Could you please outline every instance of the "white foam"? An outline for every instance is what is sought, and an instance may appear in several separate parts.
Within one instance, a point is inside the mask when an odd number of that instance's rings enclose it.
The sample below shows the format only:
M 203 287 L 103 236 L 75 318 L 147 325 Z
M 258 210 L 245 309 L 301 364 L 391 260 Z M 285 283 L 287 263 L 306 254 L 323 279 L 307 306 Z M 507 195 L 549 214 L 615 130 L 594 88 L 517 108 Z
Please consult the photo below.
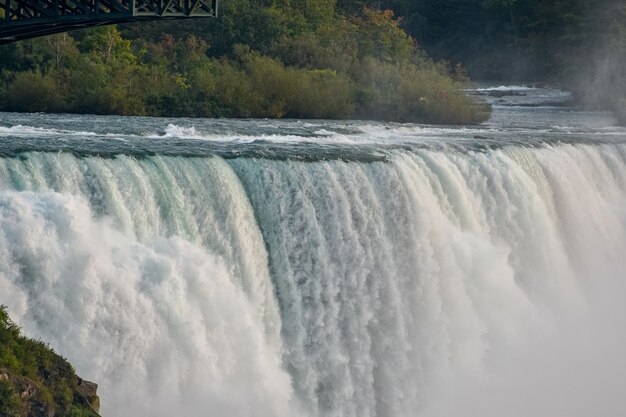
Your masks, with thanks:
M 537 88 L 532 86 L 526 85 L 499 85 L 501 86 L 487 87 L 482 87 L 469 89 L 469 91 L 477 91 L 481 92 L 496 91 L 519 91 L 538 90 Z
M 98 134 L 94 132 L 51 129 L 20 125 L 14 125 L 16 126 L 4 127 L 0 126 L 0 136 L 22 136 L 31 137 L 54 136 L 65 136 L 69 135 L 74 136 L 95 136 Z
M 195 127 L 193 126 L 186 127 L 173 124 L 169 124 L 165 129 L 164 137 L 189 138 L 197 138 L 201 137 L 196 131 Z
M 27 334 L 40 336 L 69 358 L 83 376 L 99 383 L 104 415 L 139 416 L 206 415 L 207 410 L 216 415 L 231 416 L 296 416 L 298 412 L 294 404 L 288 375 L 282 370 L 279 352 L 265 338 L 263 321 L 241 287 L 229 275 L 228 269 L 220 258 L 179 238 L 160 238 L 147 245 L 121 233 L 106 219 L 94 220 L 85 199 L 56 193 L 2 192 L 0 198 L 0 284 L 2 298 Z

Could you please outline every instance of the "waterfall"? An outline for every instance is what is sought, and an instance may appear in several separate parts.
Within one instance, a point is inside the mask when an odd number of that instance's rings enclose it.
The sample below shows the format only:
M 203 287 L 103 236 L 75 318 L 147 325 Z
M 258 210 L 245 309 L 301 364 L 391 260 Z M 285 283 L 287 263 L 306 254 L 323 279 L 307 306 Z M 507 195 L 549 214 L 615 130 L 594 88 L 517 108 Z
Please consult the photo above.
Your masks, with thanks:
M 67 153 L 31 152 L 0 159 L 0 298 L 27 335 L 43 339 L 75 365 L 79 374 L 100 384 L 104 416 L 236 416 L 386 417 L 478 415 L 489 416 L 617 416 L 625 413 L 623 385 L 626 312 L 620 299 L 626 286 L 626 144 L 562 144 L 528 147 L 506 146 L 490 149 L 391 149 L 384 160 L 316 160 L 163 156 L 77 156 Z

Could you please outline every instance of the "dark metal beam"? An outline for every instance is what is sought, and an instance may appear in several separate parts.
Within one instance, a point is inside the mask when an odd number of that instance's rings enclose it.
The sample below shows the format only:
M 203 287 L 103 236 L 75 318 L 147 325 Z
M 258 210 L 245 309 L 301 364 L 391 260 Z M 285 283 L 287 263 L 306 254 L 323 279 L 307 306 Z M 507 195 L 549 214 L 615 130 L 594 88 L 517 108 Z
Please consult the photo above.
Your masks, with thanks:
M 217 0 L 0 0 L 0 14 L 4 13 L 4 18 L 0 18 L 0 44 L 82 28 L 94 26 L 141 21 L 163 20 L 203 17 L 215 17 L 217 13 Z

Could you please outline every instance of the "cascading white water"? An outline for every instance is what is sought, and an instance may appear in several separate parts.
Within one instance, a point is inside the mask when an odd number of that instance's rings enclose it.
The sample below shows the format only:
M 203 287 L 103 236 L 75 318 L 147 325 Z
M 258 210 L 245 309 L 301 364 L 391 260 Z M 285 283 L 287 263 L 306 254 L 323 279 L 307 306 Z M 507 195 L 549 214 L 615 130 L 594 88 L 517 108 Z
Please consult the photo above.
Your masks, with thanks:
M 292 403 L 290 381 L 281 367 L 280 321 L 267 270 L 267 260 L 261 236 L 245 194 L 224 162 L 218 159 L 192 160 L 156 158 L 139 162 L 122 157 L 114 160 L 78 159 L 71 156 L 38 154 L 23 160 L 3 160 L 3 188 L 35 190 L 0 194 L 1 288 L 5 301 L 30 334 L 38 335 L 68 356 L 82 373 L 101 383 L 104 414 L 121 416 L 154 415 L 202 415 L 208 411 L 216 415 L 238 415 L 285 416 L 296 415 Z M 107 214 L 96 219 L 94 213 Z
M 561 322 L 551 316 L 583 314 L 592 287 L 623 278 L 626 222 L 624 147 L 560 146 L 537 149 L 509 148 L 483 153 L 447 153 L 428 151 L 398 154 L 388 163 L 361 164 L 334 162 L 319 164 L 239 161 L 233 162 L 250 195 L 268 246 L 278 298 L 282 301 L 284 342 L 287 347 L 286 362 L 298 393 L 315 415 L 358 416 L 411 416 L 429 405 L 429 397 L 440 395 L 437 387 L 449 385 L 459 372 L 477 379 L 491 360 L 529 347 L 525 341 L 555 332 Z M 490 414 L 483 409 L 481 415 L 515 415 L 510 409 Z M 611 325 L 617 331 L 625 319 L 618 318 Z M 443 416 L 469 415 L 458 409 Z M 619 397 L 612 397 L 609 409 L 619 403 Z M 573 407 L 566 415 L 581 415 Z M 445 404 L 451 398 L 439 398 Z
M 620 301 L 626 267 L 626 145 L 545 145 L 533 148 L 510 146 L 484 151 L 392 150 L 387 162 L 329 161 L 306 162 L 246 158 L 234 159 L 151 156 L 139 159 L 123 156 L 108 159 L 36 152 L 0 160 L 0 298 L 27 334 L 45 339 L 75 365 L 80 374 L 100 383 L 104 416 L 231 416 L 390 417 L 479 415 L 488 416 L 557 416 L 624 415 L 624 330 L 626 315 Z M 577 383 L 562 382 L 557 376 L 574 365 L 580 371 Z

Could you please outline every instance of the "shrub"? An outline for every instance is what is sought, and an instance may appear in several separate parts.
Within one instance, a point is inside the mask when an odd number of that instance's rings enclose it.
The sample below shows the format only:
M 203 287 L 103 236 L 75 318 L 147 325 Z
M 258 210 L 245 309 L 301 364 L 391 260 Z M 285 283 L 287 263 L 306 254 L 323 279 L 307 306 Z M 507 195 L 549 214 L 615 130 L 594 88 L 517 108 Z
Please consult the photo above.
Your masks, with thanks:
M 35 112 L 58 111 L 64 107 L 64 97 L 54 78 L 48 75 L 43 75 L 40 73 L 31 71 L 16 74 L 13 82 L 9 85 L 4 94 L 4 97 L 9 108 L 16 111 Z
M 434 64 L 421 69 L 411 63 L 393 64 L 370 58 L 363 60 L 358 80 L 361 87 L 357 112 L 359 117 L 402 122 L 421 121 L 430 123 L 463 124 L 486 120 L 489 115 L 488 108 L 480 105 L 464 94 L 453 80 L 442 73 L 442 69 Z

